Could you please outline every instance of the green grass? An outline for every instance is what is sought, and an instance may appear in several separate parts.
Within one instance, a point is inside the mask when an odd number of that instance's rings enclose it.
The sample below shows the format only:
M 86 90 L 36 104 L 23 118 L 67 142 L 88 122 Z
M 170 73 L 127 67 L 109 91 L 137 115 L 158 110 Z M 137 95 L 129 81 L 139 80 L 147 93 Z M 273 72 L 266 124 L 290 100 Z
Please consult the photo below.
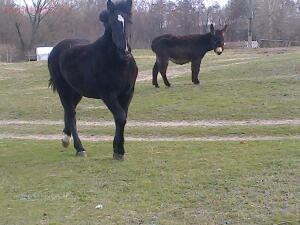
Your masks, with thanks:
M 247 52 L 239 53 L 232 51 L 227 51 L 220 57 L 208 53 L 202 66 L 203 70 L 201 76 L 202 86 L 191 85 L 189 72 L 184 77 L 169 79 L 174 87 L 166 89 L 160 80 L 161 89 L 153 89 L 151 81 L 137 84 L 135 94 L 129 112 L 129 119 L 142 120 L 171 120 L 220 119 L 231 119 L 235 120 L 256 118 L 261 119 L 300 118 L 300 74 L 300 51 L 270 55 L 252 52 L 248 56 Z M 0 64 L 0 88 L 0 119 L 62 119 L 62 109 L 57 94 L 52 94 L 47 85 L 49 77 L 45 63 L 21 63 L 9 65 Z M 100 100 L 84 99 L 78 107 L 78 118 L 86 120 L 111 119 L 111 115 Z M 138 51 L 136 55 L 140 71 L 145 70 L 148 64 L 152 66 L 154 59 L 152 54 L 148 51 Z M 233 65 L 226 67 L 219 66 L 223 64 L 230 64 L 244 61 L 239 59 L 247 57 L 259 57 L 251 60 L 246 64 Z M 239 61 L 220 62 L 229 58 L 235 58 Z M 101 109 L 89 109 L 88 106 L 101 106 Z M 25 71 L 15 71 L 16 67 Z M 151 77 L 151 71 L 148 76 Z
M 159 224 L 163 225 L 176 224 L 275 224 L 283 222 L 290 224 L 299 224 L 300 185 L 299 141 L 279 142 L 249 142 L 245 144 L 235 143 L 172 143 L 127 143 L 127 160 L 122 163 L 116 162 L 111 159 L 112 152 L 110 143 L 100 143 L 88 144 L 89 157 L 85 160 L 74 157 L 72 151 L 61 152 L 57 142 L 1 141 L 0 162 L 0 217 L 3 224 Z M 94 209 L 97 204 L 102 204 L 104 209 Z
M 83 143 L 88 151 L 88 159 L 75 158 L 73 147 L 64 152 L 59 141 L 30 141 L 0 140 L 0 224 L 79 224 L 128 225 L 141 224 L 146 225 L 245 224 L 300 224 L 300 210 L 300 141 L 192 142 L 126 142 L 126 160 L 121 163 L 112 160 L 112 146 L 111 142 Z M 191 84 L 189 72 L 182 77 L 170 78 L 173 88 L 165 88 L 160 80 L 161 89 L 152 88 L 151 81 L 137 83 L 134 97 L 129 111 L 129 120 L 159 121 L 215 119 L 246 120 L 251 119 L 300 119 L 300 48 L 285 52 L 269 50 L 228 50 L 220 57 L 208 53 L 203 62 L 201 76 L 202 86 L 195 86 Z M 32 63 L 0 64 L 0 120 L 14 119 L 27 120 L 63 120 L 63 112 L 57 94 L 53 94 L 47 87 L 49 77 L 45 63 Z M 282 126 L 249 126 L 157 128 L 127 127 L 125 136 L 160 137 L 194 137 L 217 136 L 226 137 L 231 135 L 244 136 L 287 136 L 300 135 L 300 126 L 286 125 Z M 78 107 L 77 119 L 92 121 L 99 120 L 112 120 L 112 116 L 100 100 L 83 99 Z M 0 134 L 35 135 L 61 134 L 62 126 L 51 125 L 0 125 Z M 151 78 L 151 69 L 155 60 L 154 54 L 147 50 L 134 51 L 140 71 L 148 71 Z M 114 127 L 93 127 L 79 126 L 79 133 L 85 135 L 113 135 Z M 94 209 L 99 204 L 103 204 L 103 209 Z M 190 68 L 188 64 L 181 68 Z

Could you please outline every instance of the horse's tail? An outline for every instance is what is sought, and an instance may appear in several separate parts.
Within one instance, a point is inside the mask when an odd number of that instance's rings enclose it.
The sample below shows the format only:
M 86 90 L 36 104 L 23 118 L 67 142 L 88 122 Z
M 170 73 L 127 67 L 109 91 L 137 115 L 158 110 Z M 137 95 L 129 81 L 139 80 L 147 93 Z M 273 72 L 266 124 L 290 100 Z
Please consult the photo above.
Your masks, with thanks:
M 57 77 L 56 70 L 56 68 L 57 64 L 54 56 L 50 53 L 48 60 L 48 68 L 50 76 L 50 78 L 48 84 L 48 88 L 50 88 L 54 91 L 52 92 L 56 92 L 57 88 L 55 84 L 55 77 Z
M 59 52 L 57 46 L 55 46 L 51 52 L 48 58 L 48 68 L 50 76 L 50 78 L 48 84 L 48 88 L 50 88 L 54 91 L 52 92 L 56 92 L 57 88 L 56 84 L 57 78 L 58 80 L 60 76 L 61 77 L 60 73 L 59 64 Z
M 156 39 L 152 40 L 151 44 L 151 48 L 153 52 L 155 52 L 156 46 Z
M 54 82 L 54 80 L 52 77 L 49 79 L 48 88 L 50 88 L 54 91 L 52 92 L 56 92 L 57 89 Z

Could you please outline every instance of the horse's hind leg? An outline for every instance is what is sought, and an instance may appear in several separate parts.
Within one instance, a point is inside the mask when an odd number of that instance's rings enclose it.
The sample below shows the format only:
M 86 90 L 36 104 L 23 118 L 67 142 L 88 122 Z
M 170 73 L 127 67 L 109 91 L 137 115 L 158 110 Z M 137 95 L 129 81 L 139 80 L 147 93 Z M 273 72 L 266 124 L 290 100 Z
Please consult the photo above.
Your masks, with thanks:
M 83 156 L 87 155 L 86 154 L 85 150 L 82 145 L 82 144 L 78 135 L 76 124 L 76 107 L 80 100 L 81 100 L 82 96 L 81 96 L 75 92 L 74 92 L 70 86 L 66 84 L 66 82 L 62 80 L 59 84 L 55 85 L 57 86 L 57 91 L 59 95 L 62 104 L 64 108 L 64 115 L 65 125 L 64 132 L 67 137 L 65 140 L 63 138 L 63 145 L 68 144 L 69 140 L 70 136 L 68 135 L 72 134 L 74 142 L 74 146 L 76 150 L 76 155 Z M 64 142 L 64 141 L 68 141 L 68 142 Z
M 160 88 L 159 87 L 157 79 L 158 74 L 159 70 L 159 65 L 158 61 L 156 61 L 153 67 L 152 74 L 153 75 L 152 79 L 152 83 L 156 88 Z
M 74 143 L 74 147 L 76 150 L 76 155 L 85 157 L 86 155 L 86 151 L 83 147 L 77 131 L 76 118 L 76 107 L 80 100 L 81 100 L 82 96 L 78 95 L 78 94 L 73 92 L 73 99 L 72 97 L 73 102 L 72 106 L 66 106 L 69 108 L 65 109 L 65 115 L 67 123 L 67 124 L 70 128 L 73 138 Z
M 72 132 L 72 127 L 70 125 L 68 120 L 69 116 L 66 110 L 65 111 L 64 118 L 64 122 L 65 126 L 63 131 L 64 135 L 62 139 L 62 144 L 65 148 L 69 146 Z M 73 105 L 72 105 L 74 109 L 75 113 L 74 120 L 76 133 L 77 133 L 76 118 L 76 107 L 82 98 L 83 97 L 77 94 L 73 94 L 73 98 L 72 96 L 73 101 Z
M 124 148 L 124 130 L 126 122 L 127 116 L 127 114 L 121 105 L 118 98 L 115 96 L 103 100 L 109 109 L 112 113 L 114 117 L 116 129 L 115 130 L 115 134 L 113 142 L 113 149 L 114 153 L 113 154 L 113 158 L 117 160 L 124 160 L 125 149 Z M 124 107 L 127 107 L 128 110 L 128 104 Z

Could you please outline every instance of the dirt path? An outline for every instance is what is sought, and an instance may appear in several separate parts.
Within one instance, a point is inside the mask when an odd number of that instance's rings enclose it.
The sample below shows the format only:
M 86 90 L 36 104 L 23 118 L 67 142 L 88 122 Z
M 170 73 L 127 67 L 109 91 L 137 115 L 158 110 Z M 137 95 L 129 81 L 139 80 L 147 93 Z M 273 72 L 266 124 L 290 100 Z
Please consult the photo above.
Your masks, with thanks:
M 300 125 L 300 119 L 288 119 L 284 120 L 244 120 L 240 121 L 226 120 L 208 120 L 186 121 L 166 121 L 162 122 L 156 121 L 139 121 L 129 120 L 126 126 L 129 127 L 160 127 L 164 128 L 171 127 L 217 127 L 240 126 L 267 126 L 290 125 Z M 28 125 L 63 125 L 63 121 L 39 120 L 0 120 L 0 126 L 5 126 L 9 125 L 13 126 Z M 78 126 L 105 127 L 114 127 L 114 121 L 97 121 L 93 122 L 87 121 L 78 121 Z
M 127 136 L 125 141 L 135 141 L 139 142 L 144 141 L 150 142 L 155 141 L 173 142 L 184 141 L 207 142 L 226 141 L 272 141 L 295 140 L 300 140 L 300 135 L 295 136 L 239 136 L 229 136 L 223 137 L 217 136 L 195 137 L 180 136 L 176 137 L 139 137 Z M 58 135 L 27 135 L 5 134 L 0 134 L 0 140 L 6 139 L 21 140 L 49 141 L 54 140 L 61 140 L 62 136 Z M 80 135 L 81 140 L 86 141 L 96 142 L 101 141 L 112 141 L 114 137 L 110 136 L 88 136 Z
M 266 126 L 289 125 L 300 126 L 300 119 L 295 119 L 293 120 L 246 120 L 242 121 L 220 120 L 210 120 L 188 121 L 170 121 L 166 122 L 152 121 L 129 121 L 127 125 L 129 127 L 157 127 L 161 128 L 188 127 L 217 127 L 240 126 Z M 167 142 L 184 141 L 209 142 L 218 141 L 251 141 L 286 140 L 300 140 L 300 135 L 296 135 L 294 136 L 206 136 L 200 137 L 178 136 L 169 137 L 147 136 L 126 136 L 126 141 L 169 141 Z M 42 125 L 46 126 L 55 125 L 63 126 L 63 121 L 37 120 L 33 121 L 27 120 L 0 120 L 0 126 L 24 126 L 28 125 L 33 126 Z M 27 140 L 59 140 L 63 137 L 60 135 L 32 135 L 30 134 L 22 135 L 11 133 L 0 133 L 0 139 Z M 101 127 L 114 127 L 113 121 L 98 121 L 94 122 L 84 121 L 78 121 L 78 126 Z M 95 142 L 98 141 L 113 141 L 113 136 L 92 136 L 80 135 L 82 140 Z

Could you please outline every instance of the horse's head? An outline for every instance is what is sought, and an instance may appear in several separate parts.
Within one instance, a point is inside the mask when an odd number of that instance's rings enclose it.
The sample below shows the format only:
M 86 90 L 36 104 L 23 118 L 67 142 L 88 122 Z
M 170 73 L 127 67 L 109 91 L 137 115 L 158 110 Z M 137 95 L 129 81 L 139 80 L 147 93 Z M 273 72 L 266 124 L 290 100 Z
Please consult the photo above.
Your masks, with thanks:
M 221 30 L 215 30 L 215 29 L 212 23 L 210 27 L 211 36 L 212 34 L 211 42 L 211 46 L 215 53 L 219 55 L 221 55 L 224 50 L 224 35 L 227 29 L 228 25 L 225 25 L 223 29 Z
M 109 29 L 110 27 L 112 34 L 112 40 L 121 55 L 127 55 L 130 51 L 130 47 L 128 46 L 127 29 L 128 23 L 130 23 L 131 15 L 132 4 L 132 0 L 128 0 L 114 4 L 111 0 L 107 0 L 107 10 L 101 13 L 100 16 L 100 20 L 104 23 L 105 29 Z

